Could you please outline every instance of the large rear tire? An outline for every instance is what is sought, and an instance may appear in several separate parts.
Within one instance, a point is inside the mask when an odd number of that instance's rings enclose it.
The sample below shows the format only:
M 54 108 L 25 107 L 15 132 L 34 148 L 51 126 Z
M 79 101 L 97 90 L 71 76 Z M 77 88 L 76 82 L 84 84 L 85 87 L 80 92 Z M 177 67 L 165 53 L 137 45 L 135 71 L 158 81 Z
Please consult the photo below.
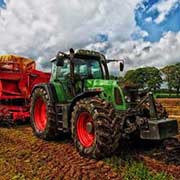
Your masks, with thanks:
M 120 126 L 119 119 L 116 117 L 115 112 L 111 104 L 97 97 L 87 98 L 81 100 L 77 102 L 72 113 L 71 126 L 72 136 L 75 145 L 80 154 L 86 156 L 97 159 L 100 159 L 112 155 L 119 146 L 120 134 Z
M 57 136 L 56 117 L 56 116 L 53 104 L 52 103 L 48 94 L 44 88 L 39 87 L 34 90 L 34 91 L 31 98 L 31 104 L 30 111 L 31 123 L 33 130 L 34 134 L 38 137 L 45 140 L 49 140 L 53 139 Z

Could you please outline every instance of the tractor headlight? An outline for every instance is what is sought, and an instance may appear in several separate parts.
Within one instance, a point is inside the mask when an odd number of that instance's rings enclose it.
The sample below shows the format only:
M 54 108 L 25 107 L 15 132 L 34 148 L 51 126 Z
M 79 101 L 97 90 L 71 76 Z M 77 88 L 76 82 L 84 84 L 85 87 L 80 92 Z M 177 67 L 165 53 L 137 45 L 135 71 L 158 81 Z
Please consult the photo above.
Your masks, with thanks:
M 116 86 L 114 89 L 115 102 L 118 106 L 119 105 L 123 104 L 122 97 L 120 91 Z
M 131 102 L 131 98 L 129 96 L 125 96 L 125 99 L 127 103 L 130 103 Z

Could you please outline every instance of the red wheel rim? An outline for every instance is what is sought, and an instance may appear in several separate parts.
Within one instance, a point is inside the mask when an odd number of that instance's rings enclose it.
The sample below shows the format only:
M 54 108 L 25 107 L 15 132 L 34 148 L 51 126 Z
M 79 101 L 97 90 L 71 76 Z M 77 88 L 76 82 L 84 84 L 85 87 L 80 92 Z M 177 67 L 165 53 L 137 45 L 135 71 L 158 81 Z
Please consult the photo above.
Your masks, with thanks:
M 46 109 L 46 105 L 43 99 L 41 98 L 43 97 L 39 97 L 35 102 L 34 116 L 35 124 L 36 127 L 38 131 L 42 131 L 45 130 L 47 122 L 47 117 L 46 112 L 47 114 Z
M 92 119 L 91 115 L 87 112 L 82 112 L 79 116 L 77 122 L 77 132 L 78 138 L 80 142 L 83 146 L 87 148 L 91 146 L 93 144 L 95 136 L 94 131 L 93 119 Z M 92 126 L 92 132 L 90 132 L 87 130 L 87 126 L 89 122 Z

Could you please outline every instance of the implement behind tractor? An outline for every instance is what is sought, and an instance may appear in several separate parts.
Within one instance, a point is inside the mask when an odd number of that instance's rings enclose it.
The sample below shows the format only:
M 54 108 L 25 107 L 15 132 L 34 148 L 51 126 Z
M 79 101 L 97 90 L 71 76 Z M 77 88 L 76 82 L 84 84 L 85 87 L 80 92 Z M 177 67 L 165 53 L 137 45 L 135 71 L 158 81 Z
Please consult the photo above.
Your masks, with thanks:
M 41 72 L 42 71 L 37 71 L 35 68 L 35 63 L 33 60 L 17 56 L 11 55 L 2 55 L 4 56 L 0 56 L 0 121 L 7 122 L 5 123 L 10 123 L 14 122 L 18 120 L 25 121 L 30 116 L 29 112 L 30 104 L 30 97 L 31 91 L 34 86 L 35 85 L 41 83 L 48 82 L 50 77 L 50 74 Z

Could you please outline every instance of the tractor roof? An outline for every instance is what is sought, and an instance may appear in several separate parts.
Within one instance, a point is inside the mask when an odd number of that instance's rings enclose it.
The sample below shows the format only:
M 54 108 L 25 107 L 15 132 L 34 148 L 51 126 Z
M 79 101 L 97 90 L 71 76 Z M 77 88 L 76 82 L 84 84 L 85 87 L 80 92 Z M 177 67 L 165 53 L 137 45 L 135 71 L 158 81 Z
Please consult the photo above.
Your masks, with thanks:
M 35 69 L 35 61 L 31 59 L 19 56 L 13 55 L 1 55 L 0 58 L 0 70 L 9 71 L 26 71 Z
M 74 55 L 75 58 L 83 58 L 88 59 L 92 58 L 100 60 L 105 61 L 105 56 L 102 54 L 98 52 L 89 50 L 80 49 L 76 51 Z M 62 52 L 59 52 L 59 53 L 68 57 L 70 56 L 70 54 L 66 54 Z M 56 58 L 52 58 L 51 61 L 52 62 L 56 60 Z

